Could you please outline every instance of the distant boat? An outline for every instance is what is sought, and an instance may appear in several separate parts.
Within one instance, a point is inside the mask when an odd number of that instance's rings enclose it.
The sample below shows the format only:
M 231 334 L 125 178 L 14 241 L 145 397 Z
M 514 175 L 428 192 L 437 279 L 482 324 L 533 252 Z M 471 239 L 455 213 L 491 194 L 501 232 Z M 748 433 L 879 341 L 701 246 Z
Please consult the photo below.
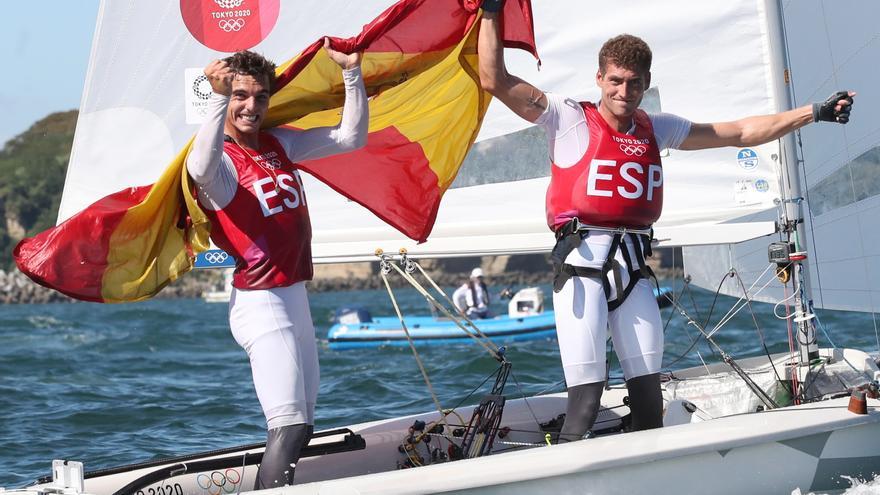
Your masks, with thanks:
M 543 311 L 543 293 L 540 288 L 533 287 L 519 290 L 509 303 L 508 314 L 474 321 L 479 331 L 496 342 L 507 342 L 556 338 L 554 310 Z M 328 341 L 330 349 L 345 349 L 381 346 L 408 346 L 408 339 L 397 316 L 383 316 L 373 317 L 363 308 L 339 308 L 335 317 L 336 323 L 328 330 Z M 404 317 L 404 322 L 411 338 L 419 344 L 445 344 L 470 341 L 470 337 L 452 319 L 430 316 Z M 667 287 L 653 289 L 660 307 L 664 307 L 670 304 L 671 289 Z M 476 332 L 472 329 L 468 329 L 471 334 Z
M 222 288 L 218 290 L 207 291 L 203 292 L 202 297 L 206 303 L 228 303 L 231 297 L 233 273 L 233 269 L 227 268 L 224 272 L 224 280 Z

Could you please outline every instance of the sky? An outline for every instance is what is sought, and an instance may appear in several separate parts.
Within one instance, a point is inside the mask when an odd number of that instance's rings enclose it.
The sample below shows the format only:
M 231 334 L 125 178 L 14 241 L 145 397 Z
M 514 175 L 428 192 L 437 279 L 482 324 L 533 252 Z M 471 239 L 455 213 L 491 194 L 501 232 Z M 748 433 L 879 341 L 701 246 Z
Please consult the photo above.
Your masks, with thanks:
M 0 120 L 0 147 L 11 138 L 27 130 L 33 123 L 54 112 L 77 109 L 80 103 L 100 0 L 25 0 L 4 3 L 4 27 L 0 32 L 0 50 L 7 69 L 15 69 L 14 77 L 7 71 L 7 76 L 0 87 L 0 101 L 5 117 Z

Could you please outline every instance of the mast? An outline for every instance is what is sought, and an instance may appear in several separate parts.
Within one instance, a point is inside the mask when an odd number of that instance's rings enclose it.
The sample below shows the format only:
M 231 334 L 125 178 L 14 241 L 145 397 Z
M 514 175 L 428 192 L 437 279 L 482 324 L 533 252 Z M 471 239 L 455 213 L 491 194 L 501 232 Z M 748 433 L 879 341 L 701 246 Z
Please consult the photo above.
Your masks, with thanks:
M 804 196 L 799 171 L 801 160 L 798 155 L 794 132 L 782 137 L 780 176 L 782 197 L 780 228 L 796 255 L 791 256 L 791 277 L 795 291 L 794 304 L 797 341 L 799 349 L 799 366 L 806 367 L 810 362 L 819 357 L 814 318 L 812 311 L 812 296 L 807 258 L 806 227 L 804 221 Z M 794 108 L 794 98 L 781 0 L 767 0 L 765 4 L 766 8 L 768 35 L 770 43 L 771 72 L 774 76 L 774 89 L 779 112 Z

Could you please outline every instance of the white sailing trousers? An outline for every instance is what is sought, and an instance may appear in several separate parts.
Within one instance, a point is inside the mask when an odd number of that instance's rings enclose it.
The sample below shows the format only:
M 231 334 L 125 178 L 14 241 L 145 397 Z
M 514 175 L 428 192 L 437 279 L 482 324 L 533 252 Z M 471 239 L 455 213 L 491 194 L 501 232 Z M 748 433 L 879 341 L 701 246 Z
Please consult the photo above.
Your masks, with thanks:
M 250 360 L 255 390 L 267 421 L 268 430 L 298 424 L 314 425 L 314 414 L 320 379 L 315 331 L 311 317 L 304 283 L 300 282 L 291 286 L 264 290 L 234 290 L 230 302 L 230 324 L 234 338 L 246 351 Z
M 606 377 L 606 344 L 608 329 L 610 329 L 614 349 L 618 357 L 626 379 L 659 372 L 662 364 L 663 344 L 662 322 L 651 282 L 646 279 L 640 279 L 623 304 L 609 313 L 604 291 L 600 280 L 596 278 L 572 277 L 559 293 L 554 293 L 553 297 L 559 348 L 567 387 L 604 381 Z M 623 273 L 624 287 L 628 281 L 628 274 Z

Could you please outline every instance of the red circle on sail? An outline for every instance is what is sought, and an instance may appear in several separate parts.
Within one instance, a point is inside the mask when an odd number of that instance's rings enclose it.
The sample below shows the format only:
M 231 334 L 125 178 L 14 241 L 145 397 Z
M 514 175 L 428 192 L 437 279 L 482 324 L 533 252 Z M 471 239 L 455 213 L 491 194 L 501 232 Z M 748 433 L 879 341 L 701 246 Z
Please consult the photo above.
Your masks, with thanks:
M 189 32 L 201 43 L 207 47 L 221 52 L 232 52 L 252 48 L 266 38 L 273 28 L 278 18 L 280 7 L 280 0 L 180 0 L 180 7 L 182 18 Z

